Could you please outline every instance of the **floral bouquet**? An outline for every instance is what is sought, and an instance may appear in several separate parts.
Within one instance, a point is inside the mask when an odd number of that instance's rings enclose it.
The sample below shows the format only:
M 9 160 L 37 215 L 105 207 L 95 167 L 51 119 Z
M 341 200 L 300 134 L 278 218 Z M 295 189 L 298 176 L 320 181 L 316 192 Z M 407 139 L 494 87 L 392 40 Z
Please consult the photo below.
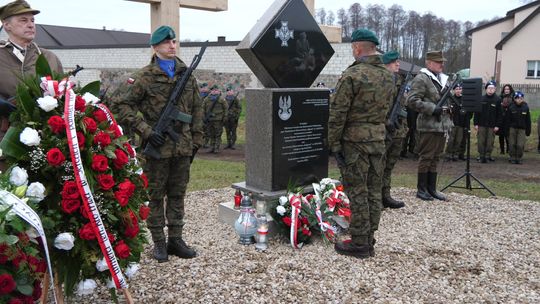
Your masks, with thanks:
M 95 279 L 124 290 L 127 286 L 122 272 L 128 269 L 131 274 L 137 267 L 146 239 L 140 231 L 149 212 L 146 190 L 148 182 L 136 160 L 135 152 L 112 115 L 96 96 L 99 91 L 99 82 L 95 82 L 77 90 L 70 79 L 53 75 L 44 57 L 40 56 L 36 64 L 36 76 L 23 80 L 17 88 L 17 110 L 10 115 L 11 126 L 0 145 L 11 164 L 17 162 L 19 168 L 33 180 L 38 181 L 44 186 L 45 198 L 37 204 L 36 209 L 41 218 L 51 249 L 51 258 L 55 274 L 64 285 L 64 291 L 67 296 L 72 295 L 78 282 L 77 294 L 90 294 L 96 285 Z
M 10 174 L 0 174 L 0 303 L 33 303 L 39 299 L 42 291 L 41 282 L 48 266 L 42 254 L 42 248 L 37 231 L 29 223 L 24 221 L 14 210 L 13 204 L 21 204 L 26 208 L 30 208 L 43 199 L 44 187 L 38 181 L 27 186 L 26 179 L 22 180 L 18 170 L 12 170 Z

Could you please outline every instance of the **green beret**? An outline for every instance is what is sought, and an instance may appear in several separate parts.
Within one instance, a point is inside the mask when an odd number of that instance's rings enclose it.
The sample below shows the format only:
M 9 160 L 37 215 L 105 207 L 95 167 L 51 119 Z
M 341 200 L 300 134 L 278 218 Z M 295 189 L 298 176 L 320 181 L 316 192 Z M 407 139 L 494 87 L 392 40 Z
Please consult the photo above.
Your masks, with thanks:
M 150 41 L 150 45 L 156 45 L 160 43 L 165 40 L 171 40 L 176 38 L 175 32 L 174 31 L 171 27 L 167 26 L 160 26 L 152 33 Z
M 363 29 L 358 29 L 353 32 L 351 36 L 351 42 L 364 41 L 369 41 L 375 44 L 375 45 L 379 45 L 379 41 L 374 32 L 371 31 L 365 28 L 361 28 Z
M 32 9 L 29 4 L 25 1 L 21 0 L 17 0 L 17 1 L 12 2 L 0 7 L 0 20 L 3 20 L 9 17 L 16 15 L 27 13 L 31 13 L 34 15 L 38 14 L 41 12 L 38 10 Z
M 388 64 L 399 59 L 399 52 L 395 51 L 388 51 L 382 55 L 382 60 L 384 64 Z

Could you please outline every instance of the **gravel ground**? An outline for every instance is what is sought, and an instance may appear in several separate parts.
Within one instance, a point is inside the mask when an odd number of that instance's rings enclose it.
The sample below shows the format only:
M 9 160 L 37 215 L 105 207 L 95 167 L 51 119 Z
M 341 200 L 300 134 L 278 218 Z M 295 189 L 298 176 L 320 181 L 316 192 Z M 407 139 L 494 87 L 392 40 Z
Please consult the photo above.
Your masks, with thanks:
M 517 201 L 501 198 L 484 199 L 455 193 L 450 194 L 450 202 L 423 202 L 414 198 L 414 190 L 402 188 L 393 190 L 394 196 L 405 201 L 407 205 L 405 209 L 384 211 L 377 235 L 376 257 L 363 260 L 337 255 L 332 247 L 324 244 L 320 238 L 300 250 L 294 250 L 280 238 L 272 238 L 268 251 L 260 253 L 252 246 L 239 245 L 233 228 L 218 221 L 218 203 L 233 199 L 233 189 L 227 188 L 188 193 L 186 204 L 185 240 L 199 252 L 198 258 L 186 261 L 172 256 L 169 262 L 160 264 L 151 259 L 151 245 L 147 248 L 141 264 L 141 269 L 130 283 L 130 290 L 136 303 L 540 303 L 540 202 L 528 201 Z M 70 303 L 111 303 L 109 292 L 103 289 L 91 296 L 73 298 Z

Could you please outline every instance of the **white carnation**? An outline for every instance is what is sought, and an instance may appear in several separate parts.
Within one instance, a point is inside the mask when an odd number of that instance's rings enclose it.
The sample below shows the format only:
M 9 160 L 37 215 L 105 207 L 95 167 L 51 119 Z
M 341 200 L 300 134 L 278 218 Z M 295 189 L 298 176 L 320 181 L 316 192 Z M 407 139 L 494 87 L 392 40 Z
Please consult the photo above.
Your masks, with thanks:
M 282 217 L 285 214 L 286 210 L 283 206 L 280 205 L 276 207 L 276 209 L 277 213 L 281 215 Z
M 44 96 L 46 97 L 39 98 L 38 97 L 37 102 L 40 108 L 44 110 L 45 112 L 49 112 L 54 109 L 58 106 L 58 100 L 51 96 Z
M 74 247 L 74 243 L 75 239 L 72 233 L 63 232 L 65 233 L 61 233 L 55 238 L 54 242 L 54 246 L 59 249 L 66 250 L 70 250 Z
M 28 183 L 28 175 L 26 170 L 17 166 L 15 166 L 11 171 L 9 179 L 10 183 L 16 186 L 20 186 L 25 185 Z
M 130 262 L 125 272 L 125 274 L 128 279 L 132 279 L 138 271 L 140 267 L 140 266 L 138 263 Z
M 106 287 L 109 289 L 116 289 L 116 285 L 115 284 L 111 279 L 107 279 L 106 282 Z
M 36 146 L 40 144 L 40 137 L 38 133 L 39 132 L 34 129 L 29 127 L 26 127 L 20 134 L 20 142 L 28 146 Z
M 279 202 L 281 206 L 285 205 L 288 201 L 288 198 L 284 196 L 282 196 L 279 198 Z
M 92 104 L 93 105 L 97 104 L 100 100 L 99 98 L 88 92 L 87 92 L 81 97 L 86 101 L 86 105 Z
M 96 262 L 96 269 L 101 272 L 108 270 L 108 266 L 106 261 L 104 257 Z
M 76 294 L 80 296 L 87 295 L 89 295 L 93 293 L 95 288 L 97 287 L 97 283 L 92 279 L 85 279 L 87 280 L 80 281 L 78 284 Z
M 38 202 L 42 201 L 45 197 L 45 189 L 44 185 L 39 182 L 34 182 L 29 185 L 27 190 L 26 191 L 26 196 L 30 198 L 30 200 L 34 202 Z

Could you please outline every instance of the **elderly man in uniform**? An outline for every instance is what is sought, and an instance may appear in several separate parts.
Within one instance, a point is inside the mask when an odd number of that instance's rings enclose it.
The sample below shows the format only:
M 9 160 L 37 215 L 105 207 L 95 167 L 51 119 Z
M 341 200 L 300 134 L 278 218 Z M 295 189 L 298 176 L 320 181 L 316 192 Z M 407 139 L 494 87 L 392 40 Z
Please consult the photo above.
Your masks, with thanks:
M 407 134 L 407 124 L 406 117 L 398 116 L 398 122 L 399 128 L 394 128 L 394 126 L 387 126 L 387 132 L 389 133 L 385 140 L 386 150 L 383 161 L 384 169 L 382 179 L 382 205 L 386 208 L 401 208 L 405 206 L 404 202 L 396 200 L 391 197 L 390 188 L 391 190 L 391 175 L 394 167 L 399 158 L 402 147 L 403 141 Z M 382 55 L 382 60 L 386 67 L 393 75 L 396 88 L 396 95 L 392 96 L 391 103 L 395 101 L 402 85 L 405 85 L 402 78 L 399 74 L 400 63 L 399 58 L 399 53 L 396 51 L 390 51 Z M 400 107 L 404 109 L 405 103 L 405 98 L 401 98 L 401 103 Z
M 210 148 L 209 153 L 220 153 L 221 140 L 224 124 L 228 116 L 228 106 L 226 101 L 221 96 L 221 91 L 218 87 L 213 87 L 208 96 L 204 101 L 204 105 L 203 106 L 205 115 L 204 120 L 207 132 L 206 136 L 209 141 Z
M 10 112 L 15 109 L 13 102 L 16 92 L 16 88 L 19 83 L 21 78 L 35 73 L 35 66 L 37 59 L 40 54 L 44 55 L 53 71 L 57 73 L 63 73 L 63 68 L 61 63 L 55 54 L 45 49 L 39 47 L 34 41 L 36 30 L 34 16 L 41 12 L 31 8 L 29 4 L 25 1 L 18 0 L 0 7 L 0 18 L 2 25 L 8 36 L 8 41 L 0 41 L 0 142 L 9 126 L 9 122 L 8 117 Z M 0 171 L 4 171 L 4 163 L 0 158 Z
M 147 222 L 154 244 L 153 256 L 159 262 L 167 262 L 169 254 L 175 255 L 181 258 L 192 258 L 196 256 L 196 252 L 185 244 L 183 239 L 184 213 L 184 198 L 190 175 L 190 158 L 202 144 L 203 128 L 202 122 L 203 116 L 202 104 L 196 79 L 191 75 L 184 90 L 177 101 L 178 110 L 192 117 L 187 121 L 176 121 L 172 128 L 181 136 L 177 142 L 154 131 L 153 127 L 156 123 L 176 82 L 187 68 L 184 62 L 176 57 L 177 47 L 175 32 L 168 26 L 160 26 L 151 34 L 150 43 L 154 52 L 150 64 L 135 73 L 129 80 L 130 88 L 122 95 L 118 95 L 111 99 L 112 109 L 118 118 L 120 124 L 131 126 L 144 140 L 143 146 L 148 143 L 155 147 L 159 147 L 161 154 L 161 159 L 146 158 L 144 169 L 149 181 L 150 206 L 151 212 Z M 168 233 L 168 243 L 164 235 L 165 217 L 167 221 Z M 166 208 L 164 202 L 165 195 L 167 197 Z M 142 117 L 136 113 L 143 113 Z
M 450 131 L 453 125 L 449 112 L 445 110 L 437 104 L 441 97 L 441 92 L 445 86 L 449 76 L 442 73 L 445 60 L 441 51 L 435 51 L 426 53 L 426 68 L 422 68 L 419 74 L 411 81 L 411 89 L 407 98 L 407 102 L 408 106 L 419 113 L 417 120 L 417 129 L 419 137 L 417 144 L 419 157 L 417 187 L 417 197 L 427 201 L 435 199 L 442 200 L 446 200 L 446 196 L 436 190 L 437 180 L 437 167 L 445 146 L 445 133 Z
M 337 243 L 334 249 L 340 254 L 352 256 L 359 258 L 366 258 L 374 255 L 374 234 L 378 227 L 382 209 L 381 196 L 381 177 L 384 166 L 382 159 L 385 152 L 385 121 L 395 89 L 393 75 L 384 66 L 375 48 L 379 43 L 378 39 L 372 31 L 365 29 L 356 29 L 352 35 L 352 51 L 355 62 L 344 71 L 336 86 L 336 93 L 331 97 L 328 127 L 328 141 L 330 152 L 334 155 L 340 169 L 345 190 L 351 201 L 351 210 L 352 214 L 350 226 L 351 240 Z

